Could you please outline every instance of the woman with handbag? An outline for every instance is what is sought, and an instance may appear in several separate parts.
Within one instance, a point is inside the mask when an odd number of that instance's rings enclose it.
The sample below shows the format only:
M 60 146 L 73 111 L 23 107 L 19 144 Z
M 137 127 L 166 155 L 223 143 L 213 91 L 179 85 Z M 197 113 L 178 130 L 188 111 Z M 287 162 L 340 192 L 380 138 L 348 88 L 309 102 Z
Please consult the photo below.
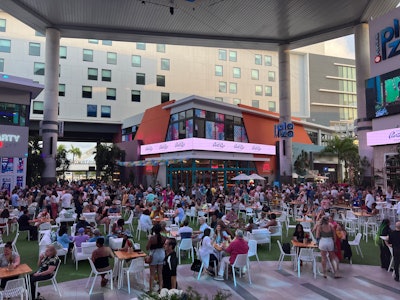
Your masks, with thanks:
M 146 250 L 150 250 L 149 257 L 146 257 L 146 261 L 150 267 L 149 289 L 151 293 L 153 290 L 153 284 L 155 279 L 155 275 L 157 272 L 159 284 L 159 288 L 163 287 L 162 273 L 163 263 L 165 255 L 165 252 L 163 247 L 165 242 L 166 238 L 161 235 L 161 228 L 160 224 L 156 224 L 153 228 L 154 235 L 151 236 L 146 246 Z

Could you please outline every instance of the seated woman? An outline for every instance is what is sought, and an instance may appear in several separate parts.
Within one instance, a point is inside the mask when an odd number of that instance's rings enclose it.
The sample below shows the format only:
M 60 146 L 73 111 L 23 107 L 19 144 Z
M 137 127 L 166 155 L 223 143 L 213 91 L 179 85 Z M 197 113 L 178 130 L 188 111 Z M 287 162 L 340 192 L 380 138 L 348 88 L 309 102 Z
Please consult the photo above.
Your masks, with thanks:
M 12 250 L 12 244 L 11 242 L 7 242 L 4 247 L 4 250 L 2 254 L 0 254 L 0 267 L 7 267 L 11 270 L 16 268 L 20 263 L 20 257 L 18 253 L 13 251 Z M 3 290 L 5 288 L 7 281 L 15 279 L 16 279 L 20 276 L 13 276 L 11 277 L 3 278 L 2 277 L 0 286 Z
M 373 215 L 379 215 L 379 209 L 375 208 L 377 207 L 377 203 L 372 203 L 371 207 L 371 211 L 370 214 Z
M 230 241 L 230 236 L 227 232 L 222 226 L 223 225 L 219 224 L 216 227 L 214 237 L 214 242 L 217 244 L 221 244 L 225 241 Z
M 224 219 L 230 223 L 236 222 L 238 219 L 238 217 L 234 210 L 232 209 L 233 210 L 229 210 L 227 214 L 226 214 Z
M 59 264 L 59 259 L 57 255 L 57 251 L 54 245 L 50 245 L 46 248 L 45 252 L 40 255 L 37 263 L 38 267 L 38 270 L 30 276 L 31 295 L 31 299 L 35 299 L 36 286 L 36 282 L 50 279 L 53 275 L 56 269 Z
M 164 218 L 164 212 L 162 210 L 160 205 L 155 205 L 157 206 L 153 206 L 152 211 L 150 215 L 150 218 L 153 219 L 157 217 L 160 218 Z
M 209 275 L 214 276 L 215 274 L 214 265 L 213 261 L 217 261 L 217 255 L 218 255 L 215 249 L 212 244 L 212 242 L 210 237 L 211 229 L 207 227 L 204 231 L 204 233 L 203 237 L 201 241 L 201 245 L 199 250 L 199 254 L 202 262 L 203 262 L 206 269 L 206 271 Z
M 152 227 L 153 226 L 152 221 L 150 217 L 150 211 L 147 209 L 145 209 L 139 219 L 139 221 L 141 228 L 142 231 L 145 231 L 149 233 Z
M 254 223 L 253 217 L 252 216 L 249 220 L 249 222 L 246 227 L 245 230 L 246 231 L 250 232 L 251 233 L 253 229 L 257 229 L 258 227 L 258 225 Z
M 125 222 L 124 219 L 121 218 L 120 220 L 119 218 L 117 222 L 113 224 L 110 235 L 116 237 L 120 237 L 122 233 L 124 230 L 124 226 Z
M 47 208 L 43 207 L 42 211 L 37 215 L 37 222 L 35 222 L 35 226 L 39 226 L 40 224 L 49 222 L 50 218 L 50 214 L 48 212 Z
M 294 234 L 293 235 L 292 240 L 300 242 L 304 242 L 303 241 L 305 238 L 305 233 L 302 225 L 301 224 L 297 224 L 295 228 Z
M 61 244 L 63 248 L 68 249 L 68 251 L 72 249 L 73 245 L 72 241 L 72 237 L 69 236 L 67 232 L 68 232 L 67 227 L 66 225 L 62 225 L 59 230 L 57 236 L 57 242 Z
M 102 272 L 109 270 L 112 268 L 109 263 L 109 258 L 114 258 L 114 254 L 110 247 L 104 246 L 104 239 L 102 238 L 98 238 L 96 242 L 97 249 L 94 250 L 91 258 L 97 271 Z M 105 278 L 105 274 L 102 274 L 101 287 L 103 287 L 107 285 L 108 279 Z
M 128 230 L 127 230 L 122 233 L 122 236 L 123 240 L 122 245 L 120 251 L 122 251 L 129 252 L 127 251 L 131 248 L 132 250 L 134 246 L 134 241 L 131 232 Z

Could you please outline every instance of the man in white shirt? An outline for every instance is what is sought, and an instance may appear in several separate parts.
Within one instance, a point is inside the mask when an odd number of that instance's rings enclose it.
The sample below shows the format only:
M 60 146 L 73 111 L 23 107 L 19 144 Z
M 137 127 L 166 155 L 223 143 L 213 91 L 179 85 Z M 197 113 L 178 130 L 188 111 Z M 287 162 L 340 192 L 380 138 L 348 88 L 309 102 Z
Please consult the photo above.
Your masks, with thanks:
M 61 200 L 62 208 L 65 209 L 70 209 L 71 205 L 71 200 L 72 202 L 73 197 L 69 190 L 68 190 L 61 196 Z
M 192 238 L 193 230 L 192 228 L 188 226 L 189 224 L 188 220 L 185 220 L 183 223 L 184 226 L 180 228 L 179 227 L 178 233 L 182 239 L 187 238 Z
M 367 211 L 370 212 L 372 211 L 372 204 L 376 202 L 374 196 L 372 194 L 371 190 L 368 190 L 367 193 L 365 200 L 366 208 L 367 206 Z

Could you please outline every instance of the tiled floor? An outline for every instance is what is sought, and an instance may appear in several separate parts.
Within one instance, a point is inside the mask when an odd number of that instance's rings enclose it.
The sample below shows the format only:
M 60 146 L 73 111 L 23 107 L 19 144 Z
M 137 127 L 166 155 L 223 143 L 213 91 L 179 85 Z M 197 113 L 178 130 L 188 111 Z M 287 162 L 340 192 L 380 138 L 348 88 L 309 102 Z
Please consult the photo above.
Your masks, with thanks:
M 281 271 L 277 271 L 277 262 L 251 262 L 251 273 L 252 285 L 248 284 L 248 276 L 238 279 L 238 286 L 234 287 L 232 280 L 219 282 L 204 274 L 199 281 L 190 269 L 190 265 L 181 265 L 178 270 L 178 282 L 180 287 L 185 290 L 190 286 L 202 295 L 207 295 L 209 300 L 219 289 L 231 293 L 230 299 L 244 299 L 248 300 L 263 299 L 364 299 L 378 299 L 382 300 L 393 299 L 400 299 L 400 283 L 393 280 L 392 275 L 379 267 L 375 266 L 341 264 L 341 271 L 343 278 L 335 279 L 330 276 L 326 279 L 318 275 L 316 279 L 313 278 L 311 264 L 305 264 L 302 268 L 301 278 L 293 271 L 290 262 L 285 262 Z M 59 284 L 64 299 L 78 300 L 82 299 L 99 300 L 105 299 L 122 300 L 133 299 L 143 292 L 134 289 L 130 295 L 125 290 L 110 290 L 108 285 L 105 289 L 100 287 L 100 282 L 96 283 L 94 293 L 90 298 L 85 288 L 86 280 L 78 280 Z M 39 287 L 41 293 L 47 300 L 60 299 L 51 286 Z M 145 273 L 146 281 L 149 273 Z M 138 286 L 135 282 L 134 286 Z

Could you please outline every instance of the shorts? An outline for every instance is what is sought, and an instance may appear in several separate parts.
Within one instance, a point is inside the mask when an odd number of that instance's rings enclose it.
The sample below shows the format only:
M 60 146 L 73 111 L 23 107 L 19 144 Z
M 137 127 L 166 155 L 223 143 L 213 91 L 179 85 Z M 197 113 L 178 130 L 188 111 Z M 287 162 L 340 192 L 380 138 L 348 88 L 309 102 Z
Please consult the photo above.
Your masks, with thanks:
M 165 250 L 163 248 L 159 248 L 157 249 L 151 250 L 150 254 L 152 255 L 152 263 L 151 261 L 150 265 L 162 265 L 165 257 Z
M 333 238 L 329 237 L 322 237 L 319 242 L 319 249 L 322 251 L 334 251 L 334 243 Z

